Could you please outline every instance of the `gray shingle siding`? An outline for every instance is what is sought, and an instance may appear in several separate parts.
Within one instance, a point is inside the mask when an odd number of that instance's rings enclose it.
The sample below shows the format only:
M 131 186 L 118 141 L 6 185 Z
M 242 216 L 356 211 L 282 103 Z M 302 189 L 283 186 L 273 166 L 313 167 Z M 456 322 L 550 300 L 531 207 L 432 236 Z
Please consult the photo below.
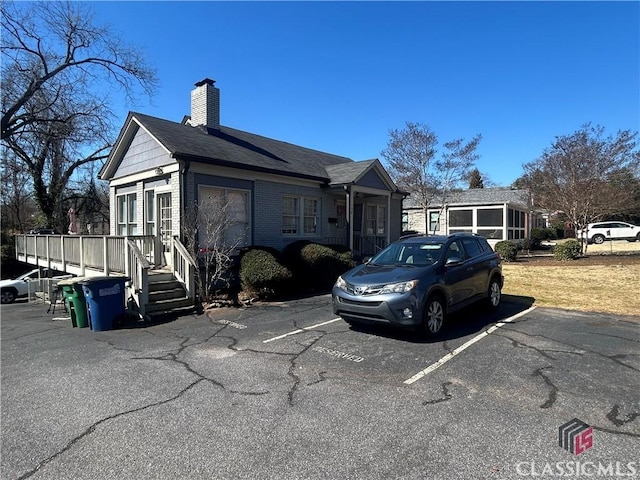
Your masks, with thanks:
M 254 211 L 253 219 L 261 227 L 254 233 L 254 244 L 264 246 L 269 246 L 281 250 L 291 242 L 302 239 L 314 241 L 320 240 L 325 235 L 324 231 L 328 222 L 328 204 L 332 199 L 319 188 L 305 187 L 265 181 L 255 180 Z M 282 230 L 282 198 L 287 195 L 315 198 L 319 200 L 318 224 L 318 233 L 314 236 L 298 234 L 294 235 L 283 235 Z
M 357 183 L 357 185 L 360 186 L 374 188 L 378 189 L 387 190 L 388 188 L 384 182 L 380 177 L 374 170 L 369 170 Z
M 166 165 L 173 162 L 166 150 L 161 147 L 147 132 L 139 128 L 131 142 L 123 159 L 117 170 L 114 174 L 113 178 L 119 178 L 142 171 L 152 169 L 156 167 Z

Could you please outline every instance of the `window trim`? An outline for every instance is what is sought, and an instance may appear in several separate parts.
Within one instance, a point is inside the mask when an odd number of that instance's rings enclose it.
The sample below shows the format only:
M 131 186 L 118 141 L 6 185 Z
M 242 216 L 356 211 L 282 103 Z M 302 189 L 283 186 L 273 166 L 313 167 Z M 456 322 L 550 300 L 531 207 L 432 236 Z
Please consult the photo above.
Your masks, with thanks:
M 116 194 L 116 230 L 118 236 L 128 236 L 137 235 L 138 227 L 138 214 L 137 191 L 119 194 Z
M 365 228 L 366 236 L 383 237 L 387 235 L 388 227 L 387 214 L 388 212 L 386 203 L 385 205 L 377 203 L 367 203 L 364 207 L 365 212 L 364 215 Z M 371 218 L 370 213 L 370 209 L 375 210 L 374 218 Z M 380 233 L 379 224 L 381 221 L 383 224 L 383 228 L 382 233 Z M 370 225 L 373 225 L 372 233 L 369 233 Z M 382 209 L 382 215 L 380 214 Z M 373 221 L 373 224 L 369 223 Z
M 322 204 L 320 197 L 308 195 L 283 194 L 281 206 L 281 235 L 285 237 L 316 237 L 321 235 L 320 228 L 320 221 Z M 294 213 L 285 213 L 285 202 L 286 198 L 294 201 Z M 315 207 L 313 216 L 306 215 L 306 202 L 315 202 Z M 295 219 L 295 224 L 285 230 L 285 225 L 290 226 L 284 222 L 285 218 L 290 218 Z M 313 232 L 306 232 L 307 220 L 313 218 Z M 294 229 L 296 231 L 288 231 Z
M 247 189 L 205 184 L 198 184 L 197 188 L 198 196 L 198 202 L 200 203 L 205 196 L 203 192 L 204 189 L 208 189 L 216 191 L 221 191 L 223 195 L 224 201 L 227 201 L 229 191 L 230 192 L 238 192 L 243 194 L 245 199 L 245 205 L 246 227 L 245 231 L 244 242 L 241 242 L 240 246 L 246 246 L 251 244 L 253 224 L 252 226 L 251 203 L 251 191 Z M 198 243 L 200 243 L 200 239 L 198 239 Z

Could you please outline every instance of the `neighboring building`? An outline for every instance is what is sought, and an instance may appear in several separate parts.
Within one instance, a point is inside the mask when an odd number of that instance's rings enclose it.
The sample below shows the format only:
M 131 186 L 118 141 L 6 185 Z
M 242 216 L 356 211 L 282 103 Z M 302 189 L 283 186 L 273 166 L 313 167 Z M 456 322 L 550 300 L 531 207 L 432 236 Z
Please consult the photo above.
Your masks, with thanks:
M 449 195 L 446 202 L 437 202 L 430 206 L 426 214 L 409 195 L 405 200 L 403 206 L 403 229 L 432 234 L 448 234 L 458 232 L 472 232 L 484 236 L 493 244 L 501 240 L 515 240 L 528 238 L 532 228 L 546 226 L 543 218 L 533 209 L 531 195 L 528 189 L 484 188 L 454 192 Z
M 356 162 L 346 157 L 325 153 L 220 125 L 220 92 L 211 79 L 203 79 L 191 93 L 191 116 L 178 123 L 138 113 L 129 114 L 112 151 L 99 176 L 110 184 L 111 235 L 149 235 L 157 237 L 157 247 L 167 251 L 172 238 L 181 236 L 184 217 L 188 207 L 208 197 L 224 198 L 232 203 L 235 220 L 244 245 L 261 245 L 281 249 L 291 242 L 303 239 L 317 242 L 347 245 L 358 256 L 369 255 L 401 235 L 401 212 L 403 196 L 377 159 Z

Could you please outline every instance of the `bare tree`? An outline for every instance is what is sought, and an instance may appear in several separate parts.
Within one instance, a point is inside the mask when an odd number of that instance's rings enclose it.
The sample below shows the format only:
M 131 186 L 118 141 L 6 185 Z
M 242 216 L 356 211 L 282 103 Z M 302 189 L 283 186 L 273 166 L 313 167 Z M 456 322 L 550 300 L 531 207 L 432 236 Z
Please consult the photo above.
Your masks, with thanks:
M 525 174 L 518 182 L 526 184 L 532 191 L 536 205 L 554 212 L 563 212 L 578 231 L 588 224 L 612 215 L 626 212 L 630 205 L 636 205 L 635 200 L 636 191 L 632 188 L 620 188 L 625 184 L 629 184 L 630 179 L 638 176 L 640 165 L 640 153 L 637 149 L 637 133 L 629 130 L 618 131 L 616 135 L 605 136 L 604 127 L 586 124 L 570 135 L 558 136 L 538 159 L 524 165 Z
M 66 2 L 52 2 L 16 3 L 4 1 L 0 3 L 2 18 L 2 110 L 1 127 L 3 144 L 13 152 L 31 177 L 35 200 L 52 226 L 61 227 L 64 220 L 67 184 L 78 168 L 86 164 L 102 160 L 106 157 L 115 137 L 109 100 L 113 93 L 121 93 L 132 102 L 139 91 L 150 94 L 156 86 L 155 72 L 147 66 L 140 51 L 124 44 L 108 28 L 94 24 L 93 15 L 86 3 Z
M 238 230 L 239 224 L 234 215 L 232 202 L 220 195 L 206 198 L 199 204 L 193 204 L 188 210 L 183 223 L 183 233 L 187 249 L 198 262 L 202 271 L 196 277 L 201 300 L 207 302 L 211 301 L 217 292 L 229 286 L 230 270 L 234 262 L 234 258 L 244 241 L 245 233 Z
M 410 192 L 419 207 L 423 209 L 427 231 L 429 223 L 427 218 L 428 208 L 438 200 L 442 208 L 452 194 L 468 177 L 470 171 L 479 155 L 475 152 L 482 138 L 479 134 L 467 142 L 462 138 L 443 143 L 443 152 L 438 156 L 438 138 L 428 125 L 408 122 L 403 130 L 394 129 L 390 131 L 387 147 L 381 154 L 387 163 L 392 177 L 400 189 Z
M 34 203 L 30 191 L 30 180 L 28 175 L 24 171 L 12 152 L 5 148 L 2 148 L 2 157 L 0 161 L 0 185 L 2 208 L 2 226 L 3 230 L 8 230 L 22 232 L 33 226 L 29 220 L 34 212 Z

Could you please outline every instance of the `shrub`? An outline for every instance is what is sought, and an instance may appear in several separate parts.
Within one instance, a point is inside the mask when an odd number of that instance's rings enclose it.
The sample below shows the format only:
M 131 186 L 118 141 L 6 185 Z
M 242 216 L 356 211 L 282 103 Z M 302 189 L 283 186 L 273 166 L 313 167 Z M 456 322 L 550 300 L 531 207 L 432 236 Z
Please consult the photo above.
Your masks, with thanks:
M 258 247 L 250 249 L 244 252 L 241 258 L 240 265 L 240 278 L 242 287 L 244 290 L 264 298 L 280 295 L 286 291 L 290 285 L 293 276 L 290 270 L 279 262 L 274 252 L 269 249 L 263 249 Z
M 541 242 L 547 240 L 554 240 L 558 238 L 557 231 L 555 228 L 532 228 L 530 234 L 530 249 L 537 249 L 541 246 Z
M 321 289 L 330 288 L 336 280 L 338 276 L 356 265 L 349 251 L 339 252 L 325 245 L 311 243 L 303 247 L 300 251 L 300 261 L 301 269 L 297 272 L 303 275 L 303 279 L 307 285 Z
M 574 239 L 572 239 L 560 244 L 555 246 L 553 254 L 555 259 L 560 260 L 573 260 L 577 258 L 581 253 L 581 245 L 579 241 Z
M 502 260 L 506 262 L 515 261 L 517 256 L 518 248 L 516 244 L 510 241 L 506 240 L 497 243 L 494 248 L 495 252 L 498 253 Z

